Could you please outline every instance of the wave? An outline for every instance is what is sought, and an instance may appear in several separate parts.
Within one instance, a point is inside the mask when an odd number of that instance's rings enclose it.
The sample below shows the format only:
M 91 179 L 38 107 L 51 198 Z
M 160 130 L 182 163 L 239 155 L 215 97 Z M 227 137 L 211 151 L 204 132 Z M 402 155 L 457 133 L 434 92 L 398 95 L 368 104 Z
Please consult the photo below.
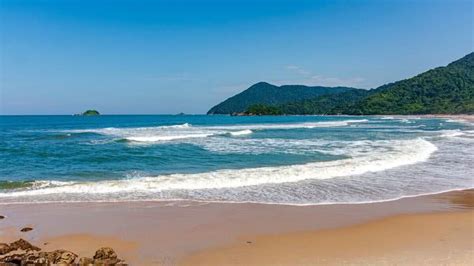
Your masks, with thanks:
M 261 185 L 266 184 L 291 183 L 309 179 L 326 179 L 364 174 L 370 172 L 378 172 L 401 166 L 419 163 L 425 161 L 437 150 L 436 146 L 424 139 L 403 140 L 376 141 L 354 144 L 357 145 L 364 145 L 365 149 L 359 149 L 360 152 L 349 152 L 350 158 L 333 161 L 319 162 L 287 166 L 234 169 L 225 169 L 204 173 L 163 175 L 151 177 L 140 177 L 122 180 L 113 180 L 93 182 L 72 182 L 44 183 L 39 188 L 29 189 L 4 193 L 0 193 L 0 198 L 42 195 L 58 195 L 63 197 L 67 194 L 78 194 L 82 195 L 93 194 L 132 193 L 153 193 L 170 190 L 188 190 L 229 188 Z M 368 148 L 374 152 L 367 152 Z
M 253 131 L 248 129 L 246 129 L 244 130 L 232 132 L 230 132 L 230 135 L 235 136 L 248 135 L 253 133 Z
M 458 129 L 454 130 L 441 130 L 441 137 L 457 137 L 465 135 L 465 132 L 462 131 Z
M 413 123 L 415 122 L 408 120 L 410 119 L 401 119 L 400 122 L 403 123 Z
M 125 127 L 119 128 L 113 127 L 92 129 L 70 130 L 66 132 L 79 133 L 95 133 L 109 135 L 121 135 L 131 133 L 165 130 L 170 129 L 197 130 L 221 130 L 226 129 L 230 130 L 241 129 L 241 130 L 248 129 L 289 129 L 306 128 L 329 127 L 346 126 L 351 124 L 368 122 L 367 118 L 366 119 L 352 120 L 328 121 L 315 122 L 293 123 L 269 124 L 252 124 L 207 126 L 193 126 L 187 123 L 178 125 L 149 127 Z
M 238 129 L 243 130 L 253 130 L 276 129 L 308 129 L 324 127 L 334 127 L 347 126 L 351 124 L 368 122 L 368 119 L 361 119 L 359 120 L 352 120 L 330 121 L 314 122 L 296 123 L 274 124 L 252 124 L 236 125 L 222 126 L 206 127 L 207 129 L 236 130 Z
M 234 136 L 240 136 L 252 134 L 254 130 L 291 129 L 307 129 L 323 127 L 336 127 L 347 126 L 356 123 L 361 123 L 368 122 L 367 118 L 358 120 L 325 121 L 319 122 L 290 123 L 274 124 L 254 124 L 232 125 L 204 126 L 194 126 L 188 123 L 174 125 L 170 125 L 151 127 L 125 127 L 119 128 L 113 127 L 92 129 L 70 130 L 65 133 L 69 134 L 73 133 L 77 134 L 94 133 L 112 137 L 119 141 L 147 143 L 161 142 L 181 140 L 203 138 L 214 136 L 223 136 L 227 135 Z M 96 144 L 107 143 L 101 142 Z
M 35 181 L 0 181 L 0 191 L 5 189 L 15 189 L 32 187 Z
M 192 125 L 188 123 L 183 123 L 185 124 L 169 125 L 158 126 L 150 127 L 112 127 L 102 128 L 82 129 L 66 130 L 63 132 L 72 133 L 94 133 L 107 135 L 111 135 L 125 133 L 134 131 L 145 131 L 165 129 L 187 129 L 192 127 Z
M 126 140 L 134 142 L 152 142 L 169 141 L 182 139 L 199 138 L 203 138 L 208 137 L 214 135 L 212 134 L 190 134 L 188 135 L 180 135 L 160 136 L 143 136 L 127 137 Z

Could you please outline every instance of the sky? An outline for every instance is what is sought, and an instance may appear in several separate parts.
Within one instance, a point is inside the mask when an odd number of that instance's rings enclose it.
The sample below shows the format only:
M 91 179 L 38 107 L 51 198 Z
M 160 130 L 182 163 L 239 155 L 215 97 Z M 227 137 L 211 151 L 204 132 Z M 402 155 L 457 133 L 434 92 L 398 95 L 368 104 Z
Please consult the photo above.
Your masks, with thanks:
M 132 1 L 116 0 L 68 0 L 56 1 L 0 0 L 0 114 L 73 114 L 92 108 L 106 114 L 149 114 L 204 113 L 212 106 L 260 81 L 264 81 L 279 85 L 290 84 L 333 86 L 350 86 L 369 89 L 391 82 L 410 77 L 434 67 L 445 65 L 473 51 L 474 21 L 474 0 L 357 0 L 350 1 L 248 0 L 194 0 L 136 0 Z

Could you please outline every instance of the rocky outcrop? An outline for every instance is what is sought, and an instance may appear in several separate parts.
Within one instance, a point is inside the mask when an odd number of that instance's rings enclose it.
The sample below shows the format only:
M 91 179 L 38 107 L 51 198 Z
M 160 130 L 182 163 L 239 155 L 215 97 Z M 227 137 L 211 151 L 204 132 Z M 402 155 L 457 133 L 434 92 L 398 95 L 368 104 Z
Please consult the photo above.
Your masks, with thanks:
M 108 247 L 103 247 L 96 251 L 96 252 L 93 258 L 96 260 L 115 259 L 117 259 L 117 255 L 113 249 Z
M 125 265 L 123 261 L 119 259 L 118 259 L 117 255 L 113 249 L 108 247 L 103 247 L 96 251 L 95 255 L 93 257 L 94 261 L 94 265 Z
M 6 254 L 10 252 L 10 246 L 8 244 L 4 243 L 0 243 L 0 255 L 2 255 Z
M 21 239 L 9 244 L 5 243 L 0 243 L 0 265 L 79 265 L 83 266 L 96 265 L 127 265 L 123 260 L 119 259 L 115 251 L 109 247 L 104 247 L 97 250 L 93 258 L 82 257 L 78 261 L 78 255 L 70 251 L 64 250 L 57 250 L 49 252 L 39 252 L 40 248 L 36 247 L 25 240 Z M 19 253 L 18 250 L 24 251 Z
M 11 251 L 19 250 L 30 251 L 38 251 L 41 249 L 31 244 L 27 241 L 23 239 L 20 239 L 16 241 L 9 244 L 10 250 Z
M 0 265 L 9 265 L 7 266 L 14 265 L 22 265 L 23 257 L 26 255 L 24 254 L 13 254 L 4 257 L 0 259 Z

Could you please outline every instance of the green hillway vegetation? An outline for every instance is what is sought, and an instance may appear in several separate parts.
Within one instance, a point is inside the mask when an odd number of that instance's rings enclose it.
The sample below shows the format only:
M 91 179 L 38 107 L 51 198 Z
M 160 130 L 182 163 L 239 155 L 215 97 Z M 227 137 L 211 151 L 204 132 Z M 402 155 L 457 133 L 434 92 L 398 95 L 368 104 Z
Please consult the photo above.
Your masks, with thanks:
M 263 115 L 277 115 L 286 114 L 290 115 L 313 114 L 340 114 L 359 115 L 394 114 L 474 114 L 474 53 L 470 53 L 464 57 L 444 67 L 439 67 L 428 71 L 411 78 L 384 85 L 375 89 L 367 90 L 348 88 L 341 89 L 331 92 L 332 88 L 318 87 L 306 87 L 310 88 L 325 88 L 324 92 L 317 96 L 287 101 L 281 98 L 279 102 L 268 103 L 263 101 L 249 103 L 249 99 L 245 101 L 246 107 L 244 114 Z M 243 112 L 238 108 L 230 108 L 234 106 L 241 106 L 243 102 L 234 102 L 245 96 L 245 91 L 212 108 L 208 113 L 226 113 Z M 216 112 L 224 102 L 226 107 L 225 112 Z M 273 94 L 274 91 L 261 91 L 262 94 L 268 93 L 269 97 Z M 273 86 L 278 88 L 292 89 L 292 86 L 283 86 L 279 87 Z
M 355 90 L 354 88 L 340 87 L 333 87 L 335 88 L 317 86 L 313 87 L 298 85 L 291 85 L 277 86 L 264 82 L 260 82 L 253 85 L 244 91 L 234 96 L 211 108 L 208 112 L 208 114 L 224 114 L 241 113 L 247 110 L 251 105 L 260 104 L 275 106 L 277 105 L 314 98 L 322 95 L 340 93 Z

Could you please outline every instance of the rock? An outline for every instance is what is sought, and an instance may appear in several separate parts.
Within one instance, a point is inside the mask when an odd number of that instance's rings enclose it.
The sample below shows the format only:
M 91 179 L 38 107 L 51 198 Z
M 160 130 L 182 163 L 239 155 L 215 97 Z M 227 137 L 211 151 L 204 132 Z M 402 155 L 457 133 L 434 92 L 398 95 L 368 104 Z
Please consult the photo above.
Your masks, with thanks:
M 74 263 L 78 256 L 74 253 L 66 250 L 54 250 L 56 251 L 48 252 L 41 252 L 39 253 L 39 257 L 43 258 L 50 262 L 54 264 L 63 265 L 69 265 Z
M 5 216 L 1 215 L 0 216 L 0 220 L 5 218 Z
M 76 260 L 78 257 L 75 253 L 65 250 L 57 250 L 50 252 L 38 252 L 40 249 L 32 245 L 28 242 L 22 239 L 21 239 L 14 242 L 9 245 L 5 243 L 0 243 L 0 251 L 5 252 L 0 254 L 3 255 L 7 253 L 19 249 L 24 251 L 21 253 L 16 253 L 6 256 L 0 257 L 0 265 L 71 265 L 88 266 L 92 265 L 97 266 L 104 265 L 102 266 L 114 265 L 121 266 L 128 265 L 122 260 L 117 258 L 117 255 L 113 249 L 108 247 L 104 247 L 97 250 L 93 258 L 82 257 L 77 263 Z
M 103 247 L 99 249 L 98 249 L 93 257 L 95 261 L 96 260 L 115 259 L 117 259 L 117 255 L 113 249 L 108 247 Z
M 124 261 L 117 258 L 117 254 L 116 253 L 112 248 L 108 247 L 104 247 L 97 250 L 93 258 L 94 258 L 94 265 L 127 265 Z
M 9 253 L 11 250 L 10 246 L 8 244 L 4 243 L 0 243 L 0 255 L 3 255 Z
M 29 227 L 25 227 L 20 230 L 22 232 L 28 232 L 33 230 L 33 228 Z
M 122 260 L 117 258 L 117 255 L 113 249 L 108 247 L 104 247 L 97 250 L 93 258 L 82 257 L 77 263 L 76 260 L 78 257 L 75 253 L 65 250 L 57 250 L 50 252 L 38 252 L 40 249 L 32 245 L 28 242 L 22 239 L 21 239 L 14 242 L 9 245 L 5 243 L 0 243 L 0 251 L 5 252 L 0 254 L 3 255 L 9 252 L 19 249 L 25 251 L 21 253 L 16 253 L 6 256 L 0 258 L 0 265 L 73 265 L 88 266 L 92 265 L 96 266 L 121 265 L 119 266 L 128 265 Z
M 81 266 L 85 266 L 94 265 L 94 260 L 91 258 L 85 257 L 83 257 L 79 259 L 79 263 L 77 263 Z
M 75 254 L 69 251 L 64 250 L 60 250 L 58 256 L 56 256 L 56 261 L 55 259 L 54 263 L 59 264 L 64 264 L 69 265 L 73 263 L 76 259 L 78 256 Z M 54 251 L 57 252 L 59 251 Z
M 37 251 L 41 250 L 41 249 L 35 246 L 34 246 L 25 240 L 21 239 L 18 240 L 9 244 L 10 248 L 11 251 L 21 249 L 21 250 L 30 251 Z
M 0 265 L 21 265 L 21 263 L 23 259 L 24 254 L 11 254 L 13 255 L 9 255 L 2 258 L 0 258 Z
M 125 261 L 118 259 L 108 259 L 104 260 L 94 260 L 94 261 L 93 265 L 96 266 L 112 266 L 110 265 L 117 266 L 124 266 L 128 265 Z
M 45 254 L 45 252 L 40 252 L 42 253 L 25 253 L 22 260 L 22 265 L 49 265 L 52 263 L 49 259 Z

